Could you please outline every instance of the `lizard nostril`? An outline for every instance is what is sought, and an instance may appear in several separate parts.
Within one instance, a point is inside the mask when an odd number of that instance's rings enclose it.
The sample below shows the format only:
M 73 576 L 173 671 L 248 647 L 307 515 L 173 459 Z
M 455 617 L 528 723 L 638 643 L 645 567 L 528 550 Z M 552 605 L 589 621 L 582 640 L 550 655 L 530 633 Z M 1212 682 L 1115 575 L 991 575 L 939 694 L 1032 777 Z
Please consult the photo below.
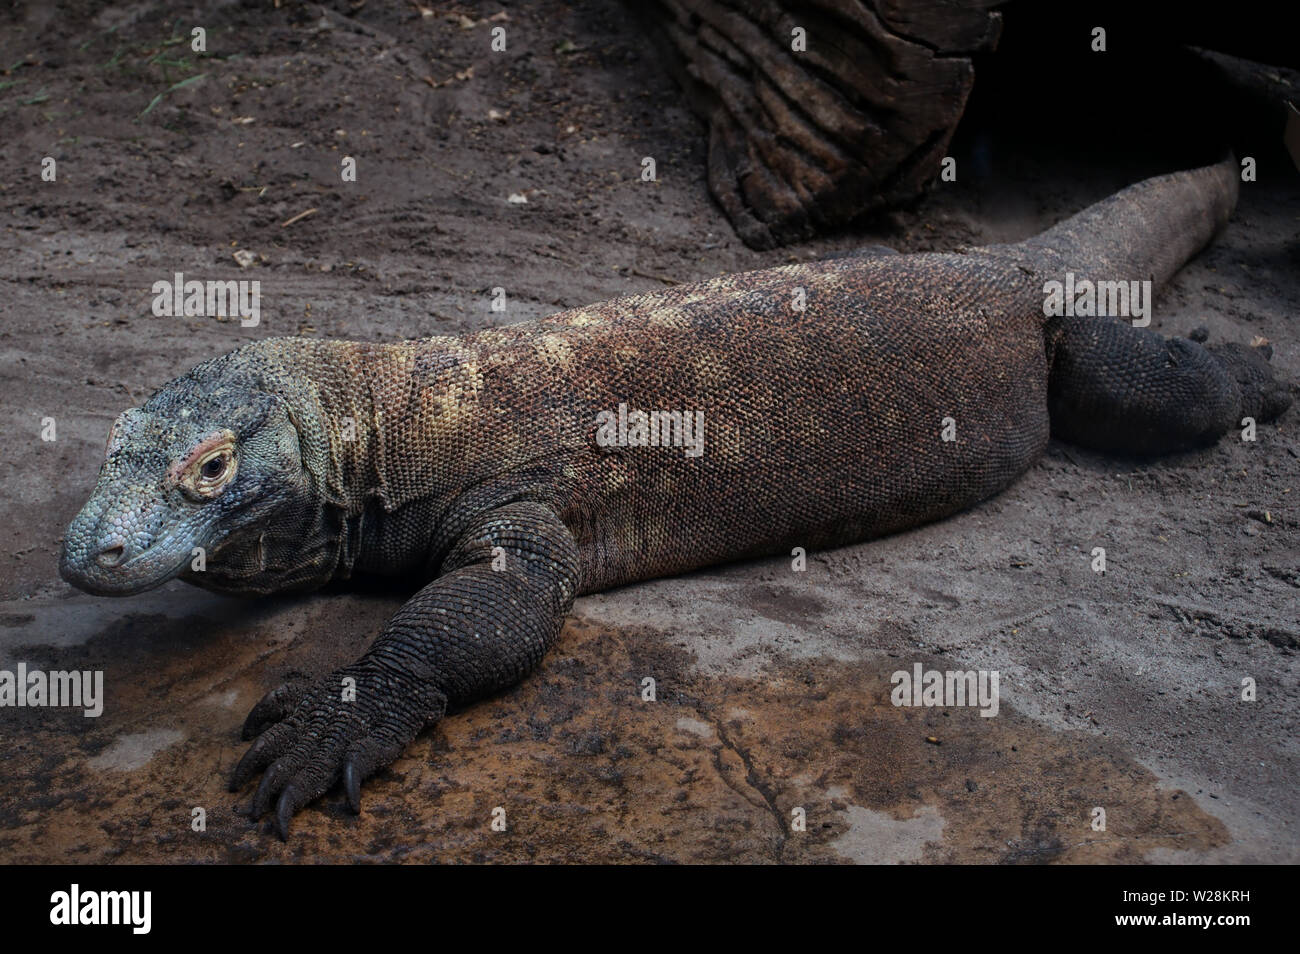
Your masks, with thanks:
M 96 560 L 102 566 L 107 567 L 111 567 L 119 565 L 125 557 L 125 546 L 121 544 L 116 544 L 105 548 L 97 555 Z

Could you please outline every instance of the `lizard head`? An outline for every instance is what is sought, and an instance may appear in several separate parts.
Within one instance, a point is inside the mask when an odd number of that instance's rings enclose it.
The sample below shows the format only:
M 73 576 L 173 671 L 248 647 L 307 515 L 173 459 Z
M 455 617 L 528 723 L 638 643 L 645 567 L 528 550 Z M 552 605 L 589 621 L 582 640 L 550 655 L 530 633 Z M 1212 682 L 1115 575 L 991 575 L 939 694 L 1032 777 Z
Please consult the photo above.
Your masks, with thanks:
M 190 568 L 200 548 L 205 561 L 219 546 L 258 535 L 268 517 L 294 495 L 306 480 L 296 427 L 282 398 L 258 389 L 254 383 L 224 375 L 210 363 L 164 386 L 141 407 L 124 411 L 110 428 L 105 455 L 92 496 L 67 529 L 59 571 L 70 584 L 95 595 L 130 595 L 156 587 Z

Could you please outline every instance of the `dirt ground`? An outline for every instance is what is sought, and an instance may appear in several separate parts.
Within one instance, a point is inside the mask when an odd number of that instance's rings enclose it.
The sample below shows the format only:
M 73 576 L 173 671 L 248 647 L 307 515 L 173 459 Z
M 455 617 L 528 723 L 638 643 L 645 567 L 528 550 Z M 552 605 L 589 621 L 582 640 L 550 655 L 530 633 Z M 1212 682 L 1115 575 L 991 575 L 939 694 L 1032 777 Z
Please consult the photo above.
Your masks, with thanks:
M 263 336 L 289 334 L 381 340 L 460 332 L 679 282 L 881 243 L 909 252 L 1020 239 L 1141 176 L 1176 168 L 1158 148 L 1073 149 L 1070 134 L 1014 136 L 974 115 L 953 146 L 960 174 L 909 209 L 828 239 L 763 254 L 745 249 L 707 193 L 705 125 L 689 111 L 640 30 L 614 0 L 563 3 L 382 4 L 214 3 L 194 22 L 151 0 L 107 6 L 82 1 L 0 11 L 0 487 L 0 668 L 104 670 L 107 702 L 100 719 L 60 709 L 0 709 L 0 862 L 77 861 L 1289 862 L 1299 860 L 1300 413 L 1204 451 L 1151 462 L 1111 459 L 1059 444 L 1007 493 L 935 526 L 811 557 L 805 574 L 781 559 L 725 567 L 579 599 L 558 648 L 523 685 L 444 720 L 365 787 L 365 813 L 354 819 L 335 793 L 302 812 L 286 845 L 239 813 L 249 796 L 224 791 L 245 712 L 289 671 L 321 673 L 355 658 L 411 589 L 397 584 L 247 602 L 179 584 L 115 601 L 76 593 L 56 575 L 62 532 L 92 487 L 109 422 L 194 363 Z M 1159 297 L 1153 325 L 1170 334 L 1206 325 L 1213 338 L 1269 337 L 1284 376 L 1300 379 L 1300 175 L 1270 155 L 1225 234 Z M 261 280 L 262 324 L 152 316 L 152 284 L 179 271 L 196 278 Z M 1002 711 L 894 708 L 888 676 L 914 665 L 1000 672 Z M 508 289 L 509 312 L 489 311 L 492 287 Z M 340 182 L 342 156 L 357 157 L 357 182 Z M 206 55 L 188 49 L 194 25 L 207 29 Z M 1090 571 L 1092 547 L 1106 547 L 1108 572 Z M 642 157 L 655 157 L 658 181 L 640 181 Z M 507 51 L 490 52 L 494 26 L 506 27 Z M 644 677 L 656 679 L 657 702 L 640 701 Z M 57 181 L 41 181 L 42 158 L 56 159 Z M 206 809 L 207 831 L 191 830 L 193 808 Z M 507 831 L 490 829 L 494 808 L 506 809 Z M 1257 701 L 1241 701 L 1244 678 L 1257 682 Z M 793 809 L 805 810 L 807 831 L 791 830 Z M 1105 808 L 1106 830 L 1092 829 L 1093 808 Z

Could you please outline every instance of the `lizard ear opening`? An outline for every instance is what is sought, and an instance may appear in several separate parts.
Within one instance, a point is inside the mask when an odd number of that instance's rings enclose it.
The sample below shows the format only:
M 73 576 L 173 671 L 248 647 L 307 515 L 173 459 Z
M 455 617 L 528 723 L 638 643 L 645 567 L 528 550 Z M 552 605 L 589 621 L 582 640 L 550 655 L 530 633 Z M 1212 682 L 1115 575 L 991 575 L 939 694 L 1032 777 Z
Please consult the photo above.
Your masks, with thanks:
M 321 480 L 326 480 L 331 473 L 331 441 L 326 429 L 327 413 L 318 401 L 307 391 L 291 394 L 283 394 L 268 388 L 259 392 L 271 401 L 276 414 L 282 414 L 289 427 L 283 431 L 282 445 L 286 456 L 291 457 L 302 470 Z

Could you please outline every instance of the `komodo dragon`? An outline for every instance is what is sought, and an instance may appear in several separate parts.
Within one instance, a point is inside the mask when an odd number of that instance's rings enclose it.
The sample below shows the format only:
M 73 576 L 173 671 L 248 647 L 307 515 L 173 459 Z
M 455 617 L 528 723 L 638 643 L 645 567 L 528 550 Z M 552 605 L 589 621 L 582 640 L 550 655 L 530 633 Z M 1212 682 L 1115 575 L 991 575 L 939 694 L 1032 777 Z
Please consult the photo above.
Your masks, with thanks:
M 629 297 L 478 333 L 389 344 L 286 338 L 264 340 L 203 363 L 115 420 L 93 495 L 66 532 L 60 573 L 90 594 L 129 596 L 178 577 L 213 590 L 244 595 L 309 589 L 355 574 L 400 574 L 422 584 L 361 659 L 316 683 L 279 687 L 253 707 L 243 731 L 255 740 L 230 777 L 235 791 L 263 772 L 250 809 L 255 820 L 272 808 L 282 838 L 294 813 L 340 780 L 351 810 L 360 811 L 360 782 L 397 758 L 417 734 L 449 710 L 521 681 L 554 643 L 576 595 L 726 561 L 860 541 L 942 518 L 999 492 L 1033 464 L 1053 434 L 1097 449 L 1148 455 L 1207 445 L 1248 417 L 1269 421 L 1291 402 L 1270 371 L 1271 348 L 1170 339 L 1120 318 L 1045 317 L 1046 281 L 1167 279 L 1226 223 L 1236 203 L 1236 165 L 1230 161 L 1138 183 L 1026 242 L 945 254 L 869 254 L 761 270 Z M 658 446 L 647 445 L 638 412 L 683 411 L 681 418 L 661 417 Z M 609 415 L 622 413 L 629 429 L 623 445 Z M 195 547 L 206 551 L 206 569 L 192 569 Z

